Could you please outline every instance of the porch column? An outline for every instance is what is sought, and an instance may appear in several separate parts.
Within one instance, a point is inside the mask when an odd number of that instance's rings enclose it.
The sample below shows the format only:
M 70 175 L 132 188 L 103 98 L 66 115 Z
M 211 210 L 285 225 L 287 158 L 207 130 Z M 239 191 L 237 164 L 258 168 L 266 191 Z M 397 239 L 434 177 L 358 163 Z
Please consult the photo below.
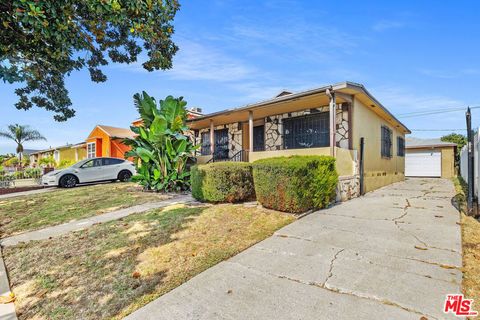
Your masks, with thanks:
M 249 111 L 249 152 L 253 152 L 253 111 Z
M 336 144 L 336 104 L 335 93 L 332 88 L 326 90 L 327 97 L 328 95 L 330 99 L 329 106 L 329 111 L 330 121 L 329 125 L 330 129 L 330 155 L 334 157 L 335 157 L 336 152 L 335 148 Z
M 210 121 L 210 147 L 211 155 L 213 156 L 215 150 L 214 141 L 214 126 L 212 118 Z

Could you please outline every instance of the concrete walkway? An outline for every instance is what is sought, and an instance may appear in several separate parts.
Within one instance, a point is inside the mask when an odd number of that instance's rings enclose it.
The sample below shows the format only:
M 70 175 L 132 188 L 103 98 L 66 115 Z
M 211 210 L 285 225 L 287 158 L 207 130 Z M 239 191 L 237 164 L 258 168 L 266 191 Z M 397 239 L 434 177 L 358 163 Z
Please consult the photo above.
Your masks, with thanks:
M 455 193 L 451 181 L 442 179 L 408 179 L 407 181 L 389 186 L 326 210 L 316 212 L 281 229 L 273 236 L 261 242 L 238 255 L 209 269 L 127 317 L 128 320 L 169 319 L 414 319 L 441 319 L 456 318 L 442 313 L 445 295 L 449 293 L 460 293 L 461 277 L 461 240 L 458 211 L 452 206 L 451 200 Z
M 70 232 L 84 229 L 96 224 L 119 219 L 135 213 L 141 213 L 153 209 L 162 208 L 171 205 L 181 203 L 191 203 L 196 201 L 189 195 L 181 195 L 169 199 L 156 202 L 152 202 L 138 205 L 86 218 L 42 229 L 24 233 L 4 238 L 0 240 L 0 247 L 12 246 L 22 242 L 26 242 L 36 240 L 43 240 L 63 235 Z

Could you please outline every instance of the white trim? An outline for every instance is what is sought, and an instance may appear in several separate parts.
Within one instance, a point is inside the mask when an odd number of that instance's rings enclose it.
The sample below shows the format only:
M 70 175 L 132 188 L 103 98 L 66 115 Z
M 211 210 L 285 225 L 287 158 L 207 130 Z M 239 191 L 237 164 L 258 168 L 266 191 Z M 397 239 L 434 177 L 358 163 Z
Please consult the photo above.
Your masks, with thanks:
M 91 143 L 87 143 L 87 158 L 95 158 L 96 156 L 96 142 L 89 142 Z

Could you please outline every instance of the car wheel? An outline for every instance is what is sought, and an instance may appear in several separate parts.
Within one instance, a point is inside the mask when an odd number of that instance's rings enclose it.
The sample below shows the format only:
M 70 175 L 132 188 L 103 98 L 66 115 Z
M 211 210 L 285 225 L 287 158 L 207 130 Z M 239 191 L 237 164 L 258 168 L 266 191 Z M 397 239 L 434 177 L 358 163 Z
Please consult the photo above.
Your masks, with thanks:
M 118 176 L 118 180 L 123 181 L 121 182 L 126 182 L 130 181 L 130 180 L 132 176 L 131 172 L 124 170 L 126 171 L 121 171 Z
M 69 174 L 62 177 L 61 178 L 59 182 L 60 187 L 67 188 L 72 188 L 76 186 L 77 182 L 77 178 L 73 175 L 72 175 Z

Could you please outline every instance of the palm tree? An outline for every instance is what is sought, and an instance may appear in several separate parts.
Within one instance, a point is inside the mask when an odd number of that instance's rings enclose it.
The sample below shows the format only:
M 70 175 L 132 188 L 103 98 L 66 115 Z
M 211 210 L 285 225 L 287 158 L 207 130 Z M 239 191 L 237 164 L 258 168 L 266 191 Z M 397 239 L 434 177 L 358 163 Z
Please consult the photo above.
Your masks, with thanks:
M 22 158 L 22 154 L 24 150 L 23 143 L 27 141 L 32 141 L 47 140 L 43 135 L 41 135 L 39 131 L 32 129 L 27 125 L 22 125 L 16 124 L 14 125 L 9 125 L 7 130 L 4 131 L 0 130 L 0 137 L 3 137 L 12 140 L 17 144 L 16 151 L 19 156 L 19 161 L 21 164 Z

